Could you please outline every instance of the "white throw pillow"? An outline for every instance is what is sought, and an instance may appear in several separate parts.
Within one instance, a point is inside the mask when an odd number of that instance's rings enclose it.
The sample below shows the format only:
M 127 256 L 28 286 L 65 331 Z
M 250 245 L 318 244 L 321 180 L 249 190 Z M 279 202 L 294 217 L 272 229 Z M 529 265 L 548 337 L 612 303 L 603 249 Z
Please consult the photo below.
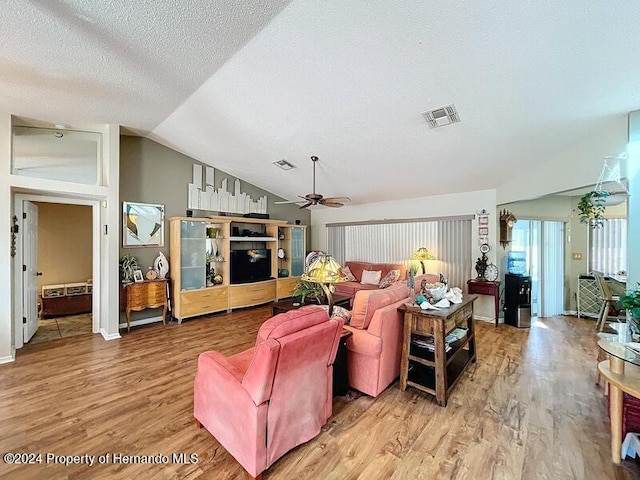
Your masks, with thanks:
M 382 270 L 377 271 L 373 271 L 363 270 L 362 275 L 361 284 L 378 285 L 380 281 Z

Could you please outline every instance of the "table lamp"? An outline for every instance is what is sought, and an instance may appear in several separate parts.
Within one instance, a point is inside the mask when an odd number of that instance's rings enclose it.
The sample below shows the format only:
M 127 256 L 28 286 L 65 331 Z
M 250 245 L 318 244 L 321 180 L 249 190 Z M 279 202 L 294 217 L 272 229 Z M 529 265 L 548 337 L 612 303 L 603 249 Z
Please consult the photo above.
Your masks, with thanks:
M 332 294 L 333 284 L 345 281 L 347 277 L 344 273 L 341 266 L 333 259 L 331 255 L 325 254 L 321 254 L 311 263 L 307 271 L 301 276 L 301 280 L 318 283 L 322 288 L 327 297 L 329 309 L 328 313 L 330 317 L 333 312 L 333 299 Z
M 420 264 L 422 269 L 422 273 L 425 274 L 426 272 L 424 261 L 429 260 L 435 260 L 434 256 L 429 250 L 424 247 L 420 247 L 412 256 L 412 260 L 413 260 Z

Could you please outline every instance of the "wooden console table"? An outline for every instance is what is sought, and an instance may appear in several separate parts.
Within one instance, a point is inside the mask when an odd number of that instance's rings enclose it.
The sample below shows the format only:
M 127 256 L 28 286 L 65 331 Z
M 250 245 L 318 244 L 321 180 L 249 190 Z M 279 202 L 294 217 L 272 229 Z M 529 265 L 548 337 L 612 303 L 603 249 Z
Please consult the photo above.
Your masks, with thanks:
M 499 302 L 500 294 L 499 289 L 501 281 L 491 281 L 485 280 L 471 279 L 467 281 L 469 295 L 470 294 L 485 295 L 494 296 L 495 324 L 497 328 L 499 321 Z
M 163 307 L 163 312 L 162 316 L 163 324 L 166 324 L 166 317 L 168 304 L 167 297 L 167 279 L 153 280 L 129 284 L 125 286 L 126 294 L 126 305 L 125 309 L 127 321 L 127 331 L 130 331 L 130 323 L 131 311 L 140 311 L 149 308 L 158 308 Z
M 437 310 L 422 310 L 417 306 L 403 305 L 397 309 L 404 313 L 404 322 L 400 382 L 400 387 L 404 392 L 408 385 L 436 396 L 437 403 L 441 406 L 446 406 L 449 394 L 468 364 L 476 361 L 476 348 L 473 319 L 473 302 L 477 299 L 477 295 L 465 295 L 461 304 L 453 304 L 450 308 Z M 447 353 L 445 337 L 456 328 L 468 329 L 466 337 L 450 343 L 451 348 Z M 433 341 L 434 352 L 421 348 L 414 342 L 418 339 Z

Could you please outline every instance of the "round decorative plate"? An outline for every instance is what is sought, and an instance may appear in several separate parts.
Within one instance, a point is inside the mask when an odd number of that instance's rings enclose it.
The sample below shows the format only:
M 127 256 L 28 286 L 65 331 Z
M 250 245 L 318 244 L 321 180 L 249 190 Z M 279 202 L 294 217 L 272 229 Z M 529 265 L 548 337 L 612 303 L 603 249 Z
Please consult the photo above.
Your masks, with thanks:
M 481 253 L 488 253 L 490 249 L 489 245 L 485 243 L 480 245 L 479 249 Z
M 146 273 L 145 275 L 147 280 L 154 280 L 157 278 L 158 274 L 155 270 L 151 269 L 149 269 Z
M 485 271 L 485 278 L 489 281 L 496 281 L 499 275 L 499 271 L 496 265 L 492 264 L 488 264 Z

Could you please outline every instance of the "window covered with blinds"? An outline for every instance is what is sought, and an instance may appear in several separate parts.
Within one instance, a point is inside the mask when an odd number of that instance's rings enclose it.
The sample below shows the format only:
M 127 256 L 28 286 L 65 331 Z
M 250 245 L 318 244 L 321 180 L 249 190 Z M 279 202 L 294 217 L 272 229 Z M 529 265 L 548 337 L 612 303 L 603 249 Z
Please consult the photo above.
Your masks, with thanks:
M 342 266 L 346 260 L 380 263 L 404 263 L 409 267 L 412 254 L 420 247 L 426 247 L 437 259 L 426 262 L 427 273 L 443 273 L 449 280 L 451 286 L 464 287 L 472 272 L 471 239 L 471 217 L 431 220 L 419 220 L 403 222 L 348 224 L 328 224 L 328 253 L 332 254 Z

